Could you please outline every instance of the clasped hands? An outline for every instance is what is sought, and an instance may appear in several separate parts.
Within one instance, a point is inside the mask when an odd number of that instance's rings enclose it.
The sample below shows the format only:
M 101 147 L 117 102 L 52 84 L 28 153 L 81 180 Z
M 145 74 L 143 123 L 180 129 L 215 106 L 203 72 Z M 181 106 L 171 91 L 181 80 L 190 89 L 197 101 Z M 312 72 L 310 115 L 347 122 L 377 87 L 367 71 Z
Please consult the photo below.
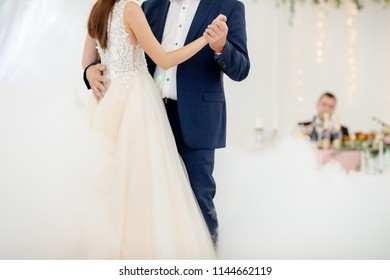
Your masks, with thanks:
M 220 14 L 217 18 L 215 18 L 211 24 L 207 27 L 203 35 L 204 37 L 207 41 L 211 49 L 216 53 L 222 53 L 224 48 L 226 44 L 228 29 L 227 22 L 226 24 L 227 19 L 225 15 Z
M 220 14 L 219 16 L 215 18 L 211 24 L 209 24 L 203 34 L 211 49 L 216 53 L 222 53 L 226 43 L 227 39 L 228 27 L 226 23 L 227 19 L 225 15 Z M 110 84 L 110 80 L 105 77 L 102 73 L 106 70 L 106 66 L 101 64 L 96 64 L 88 68 L 86 74 L 92 90 L 94 97 L 98 103 L 103 97 L 107 90 L 107 86 Z

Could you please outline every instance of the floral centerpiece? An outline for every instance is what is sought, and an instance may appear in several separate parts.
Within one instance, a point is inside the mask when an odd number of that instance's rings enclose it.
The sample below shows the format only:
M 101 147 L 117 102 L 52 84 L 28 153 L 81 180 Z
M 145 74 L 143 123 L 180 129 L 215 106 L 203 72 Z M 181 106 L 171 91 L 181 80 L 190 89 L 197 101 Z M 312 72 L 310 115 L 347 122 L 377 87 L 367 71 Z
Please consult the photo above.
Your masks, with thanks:
M 371 131 L 366 133 L 358 131 L 354 133 L 349 136 L 344 137 L 343 142 L 342 149 L 355 150 L 365 150 L 369 151 L 374 154 L 377 154 L 381 148 L 382 144 L 384 150 L 390 149 L 390 126 L 385 126 L 379 131 Z

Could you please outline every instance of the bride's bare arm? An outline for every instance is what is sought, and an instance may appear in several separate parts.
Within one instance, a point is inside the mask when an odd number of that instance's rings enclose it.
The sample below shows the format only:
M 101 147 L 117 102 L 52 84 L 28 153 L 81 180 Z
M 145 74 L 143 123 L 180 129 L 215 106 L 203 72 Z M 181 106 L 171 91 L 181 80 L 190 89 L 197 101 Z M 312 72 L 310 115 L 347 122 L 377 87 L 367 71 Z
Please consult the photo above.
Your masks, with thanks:
M 129 31 L 132 32 L 138 42 L 152 60 L 158 65 L 165 70 L 170 68 L 185 61 L 194 55 L 204 47 L 207 43 L 206 39 L 203 36 L 182 48 L 168 52 L 165 51 L 153 34 L 145 16 L 140 6 L 133 2 L 129 2 L 126 6 L 124 14 L 124 21 Z

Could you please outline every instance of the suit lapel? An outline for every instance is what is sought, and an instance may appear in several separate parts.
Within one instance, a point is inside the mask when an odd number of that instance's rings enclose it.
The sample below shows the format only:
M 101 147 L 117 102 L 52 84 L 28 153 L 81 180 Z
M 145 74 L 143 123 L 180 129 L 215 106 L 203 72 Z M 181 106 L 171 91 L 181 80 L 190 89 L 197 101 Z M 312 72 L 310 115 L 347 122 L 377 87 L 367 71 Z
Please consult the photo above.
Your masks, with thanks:
M 164 29 L 165 24 L 169 7 L 170 5 L 170 1 L 168 0 L 163 0 L 165 1 L 161 1 L 160 7 L 158 8 L 160 16 L 156 19 L 156 24 L 150 24 L 153 26 L 152 30 L 155 36 L 160 43 L 161 43 L 163 35 Z
M 186 38 L 185 45 L 194 40 L 199 31 L 202 26 L 208 15 L 215 3 L 215 0 L 201 0 L 198 7 Z

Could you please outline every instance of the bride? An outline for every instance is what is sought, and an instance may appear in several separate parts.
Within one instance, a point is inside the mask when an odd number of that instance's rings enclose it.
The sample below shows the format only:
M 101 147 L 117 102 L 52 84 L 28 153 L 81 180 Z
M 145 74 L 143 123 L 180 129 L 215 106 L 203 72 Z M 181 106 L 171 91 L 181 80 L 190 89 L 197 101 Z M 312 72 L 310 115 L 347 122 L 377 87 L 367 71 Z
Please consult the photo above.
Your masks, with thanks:
M 118 258 L 128 259 L 139 258 L 146 259 L 177 258 L 214 259 L 214 251 L 210 236 L 191 188 L 184 166 L 178 153 L 163 103 L 154 81 L 148 71 L 144 51 L 157 64 L 166 69 L 185 61 L 202 49 L 208 43 L 204 37 L 199 38 L 191 44 L 171 52 L 165 52 L 154 36 L 140 7 L 135 1 L 99 0 L 92 9 L 88 23 L 88 35 L 86 39 L 82 63 L 84 68 L 99 58 L 106 67 L 105 75 L 111 82 L 108 90 L 103 98 L 92 98 L 87 107 L 87 118 L 93 130 L 103 134 L 110 144 L 116 159 L 115 175 L 109 191 L 116 197 L 112 202 L 115 206 L 117 219 L 116 228 L 118 243 Z M 225 20 L 222 15 L 216 20 Z M 96 40 L 98 45 L 96 53 Z
M 59 87 L 54 95 L 52 89 L 44 96 L 46 104 L 49 100 L 52 106 L 46 106 L 38 95 L 6 90 L 8 98 L 0 104 L 2 137 L 0 148 L 0 164 L 1 168 L 0 185 L 0 259 L 215 259 L 215 253 L 209 233 L 190 187 L 186 173 L 178 154 L 163 104 L 152 78 L 146 68 L 144 50 L 164 67 L 170 67 L 189 58 L 207 44 L 204 38 L 198 39 L 195 43 L 171 53 L 164 52 L 151 33 L 142 11 L 136 2 L 128 1 L 98 0 L 94 6 L 90 20 L 93 36 L 87 36 L 83 58 L 84 66 L 97 58 L 96 40 L 101 59 L 107 66 L 106 76 L 110 78 L 111 84 L 105 96 L 100 100 L 90 99 L 85 110 L 87 124 L 63 102 L 62 96 L 70 93 Z M 93 15 L 102 20 L 95 22 Z

